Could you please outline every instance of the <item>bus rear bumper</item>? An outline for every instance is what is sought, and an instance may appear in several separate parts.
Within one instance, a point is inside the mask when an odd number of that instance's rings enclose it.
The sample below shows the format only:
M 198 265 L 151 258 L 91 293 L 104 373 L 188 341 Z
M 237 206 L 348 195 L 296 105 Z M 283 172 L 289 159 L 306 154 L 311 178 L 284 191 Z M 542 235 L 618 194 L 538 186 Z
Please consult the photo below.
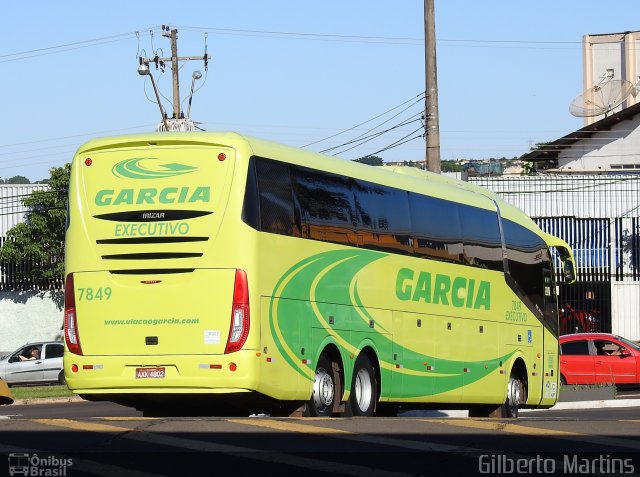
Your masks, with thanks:
M 222 355 L 154 356 L 81 356 L 65 352 L 64 359 L 65 379 L 70 390 L 77 394 L 86 395 L 97 394 L 224 394 L 249 392 L 256 389 L 258 384 L 259 363 L 255 351 L 243 351 Z

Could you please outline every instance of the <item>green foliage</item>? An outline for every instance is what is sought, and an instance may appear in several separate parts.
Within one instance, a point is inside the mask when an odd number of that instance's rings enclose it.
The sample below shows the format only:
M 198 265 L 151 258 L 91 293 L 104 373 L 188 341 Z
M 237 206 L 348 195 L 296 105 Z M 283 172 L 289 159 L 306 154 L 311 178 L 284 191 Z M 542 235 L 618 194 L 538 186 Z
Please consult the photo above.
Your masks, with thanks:
M 523 173 L 526 174 L 530 175 L 535 173 L 536 169 L 535 165 L 533 161 L 523 161 L 522 163 Z
M 421 169 L 424 169 L 424 162 L 413 161 L 413 160 L 408 161 L 404 160 L 403 162 L 403 166 L 413 167 Z
M 381 157 L 377 156 L 367 156 L 360 158 L 352 160 L 355 162 L 371 165 L 374 166 L 382 166 L 383 164 L 383 160 Z
M 64 276 L 64 240 L 66 216 L 66 207 L 70 173 L 70 163 L 62 167 L 50 169 L 49 191 L 35 191 L 21 201 L 28 209 L 25 222 L 18 224 L 7 232 L 7 239 L 0 250 L 0 260 L 8 263 L 19 264 L 27 262 L 30 266 L 20 273 L 20 278 L 25 278 L 36 281 Z M 24 267 L 16 267 L 18 271 Z
M 28 184 L 30 183 L 29 179 L 24 176 L 18 175 L 4 180 L 0 179 L 0 183 L 9 184 Z
M 445 161 L 441 161 L 441 171 L 444 172 L 461 172 L 462 170 L 462 165 L 460 164 L 456 161 L 444 160 Z

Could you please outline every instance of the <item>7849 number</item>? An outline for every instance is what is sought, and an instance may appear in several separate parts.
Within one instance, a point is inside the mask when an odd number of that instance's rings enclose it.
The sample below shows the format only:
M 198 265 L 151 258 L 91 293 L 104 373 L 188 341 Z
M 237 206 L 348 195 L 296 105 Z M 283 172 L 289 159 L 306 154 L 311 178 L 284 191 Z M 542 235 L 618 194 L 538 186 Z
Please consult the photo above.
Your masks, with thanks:
M 79 296 L 79 301 L 86 300 L 86 301 L 101 300 L 108 300 L 111 298 L 112 290 L 110 287 L 104 287 L 95 288 L 89 287 L 87 288 L 78 288 Z

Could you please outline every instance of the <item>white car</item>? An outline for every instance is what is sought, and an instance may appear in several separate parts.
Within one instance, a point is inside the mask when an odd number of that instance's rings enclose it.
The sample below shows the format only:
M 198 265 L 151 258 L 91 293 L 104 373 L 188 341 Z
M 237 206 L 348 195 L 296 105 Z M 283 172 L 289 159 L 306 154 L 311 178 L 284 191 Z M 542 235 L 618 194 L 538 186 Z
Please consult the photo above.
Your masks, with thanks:
M 34 342 L 25 345 L 13 352 L 0 358 L 0 378 L 6 381 L 9 385 L 43 383 L 54 383 L 65 384 L 63 364 L 64 343 L 60 342 Z

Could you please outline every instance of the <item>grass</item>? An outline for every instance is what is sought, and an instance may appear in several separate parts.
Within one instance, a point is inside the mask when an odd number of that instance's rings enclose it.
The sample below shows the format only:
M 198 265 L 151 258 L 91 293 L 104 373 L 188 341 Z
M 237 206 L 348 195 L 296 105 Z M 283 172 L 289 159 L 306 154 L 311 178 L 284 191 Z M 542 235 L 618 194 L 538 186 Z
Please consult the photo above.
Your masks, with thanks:
M 75 395 L 64 385 L 52 385 L 50 386 L 15 386 L 10 388 L 14 400 L 20 400 L 42 398 L 70 397 Z

